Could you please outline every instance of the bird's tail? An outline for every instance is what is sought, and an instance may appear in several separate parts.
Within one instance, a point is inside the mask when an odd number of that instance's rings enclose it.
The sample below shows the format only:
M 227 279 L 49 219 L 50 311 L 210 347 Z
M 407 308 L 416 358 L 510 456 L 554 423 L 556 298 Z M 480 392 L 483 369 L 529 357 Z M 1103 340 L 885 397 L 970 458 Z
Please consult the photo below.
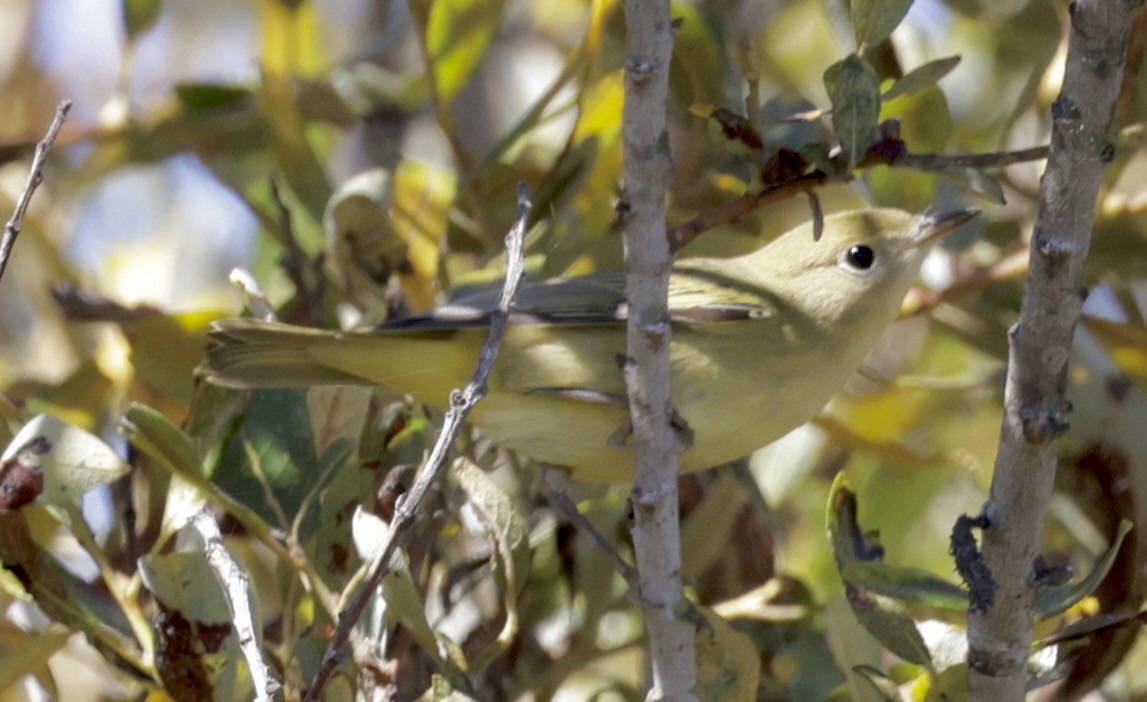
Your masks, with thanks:
M 338 333 L 249 318 L 236 318 L 216 321 L 209 335 L 211 341 L 206 358 L 207 377 L 210 382 L 223 386 L 242 388 L 267 387 L 304 387 L 316 385 L 365 384 L 370 382 L 362 377 L 328 366 L 317 359 L 313 349 L 338 341 Z

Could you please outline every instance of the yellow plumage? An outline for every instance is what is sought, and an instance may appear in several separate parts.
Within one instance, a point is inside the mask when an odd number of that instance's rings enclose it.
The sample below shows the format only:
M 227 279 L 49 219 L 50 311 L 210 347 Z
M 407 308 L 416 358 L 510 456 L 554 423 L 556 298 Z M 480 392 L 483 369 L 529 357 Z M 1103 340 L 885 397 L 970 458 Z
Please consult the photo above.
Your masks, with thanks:
M 822 239 L 814 242 L 811 224 L 796 228 L 755 253 L 731 259 L 685 259 L 674 265 L 668 306 L 674 323 L 671 350 L 673 404 L 694 432 L 694 444 L 681 455 L 682 471 L 703 469 L 743 456 L 810 419 L 840 388 L 897 313 L 903 297 L 935 239 L 972 216 L 971 210 L 921 218 L 901 211 L 873 209 L 826 217 Z M 488 396 L 475 408 L 470 420 L 494 441 L 543 462 L 569 467 L 576 477 L 612 481 L 629 480 L 635 463 L 632 453 L 615 447 L 609 440 L 626 422 L 625 386 L 617 360 L 625 351 L 624 275 L 604 273 L 523 286 L 490 380 Z M 322 331 L 247 318 L 217 322 L 207 362 L 211 381 L 236 387 L 275 387 L 326 384 L 376 384 L 443 407 L 450 391 L 468 383 L 487 335 L 487 319 L 497 293 L 482 293 L 457 301 L 428 314 L 357 332 Z

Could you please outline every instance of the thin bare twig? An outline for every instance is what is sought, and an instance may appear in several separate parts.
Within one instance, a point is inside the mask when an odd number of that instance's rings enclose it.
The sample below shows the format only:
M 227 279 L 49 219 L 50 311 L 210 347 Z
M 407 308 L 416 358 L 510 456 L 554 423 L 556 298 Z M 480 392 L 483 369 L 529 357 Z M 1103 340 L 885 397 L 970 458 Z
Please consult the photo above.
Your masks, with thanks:
M 322 265 L 311 259 L 301 247 L 295 229 L 291 211 L 284 199 L 279 185 L 275 180 L 271 180 L 271 196 L 278 215 L 277 226 L 271 230 L 280 232 L 279 240 L 283 245 L 285 250 L 278 263 L 296 288 L 296 302 L 301 310 L 302 316 L 310 322 L 315 322 L 320 307 L 324 281 L 322 276 L 317 274 Z M 253 310 L 262 317 L 267 318 L 260 310 Z
M 1000 168 L 1019 163 L 1041 160 L 1048 158 L 1049 146 L 1043 145 L 1011 151 L 969 154 L 921 154 L 905 153 L 896 158 L 891 165 L 901 166 L 924 171 L 936 171 L 951 168 L 968 168 L 979 169 Z
M 205 557 L 224 592 L 232 615 L 232 621 L 239 643 L 240 648 L 247 662 L 255 689 L 255 699 L 259 702 L 272 702 L 282 686 L 274 677 L 262 657 L 259 642 L 251 612 L 251 604 L 248 596 L 249 577 L 235 561 L 224 544 L 221 533 L 213 517 L 205 510 L 200 510 L 188 520 L 203 540 Z
M 918 289 L 912 290 L 901 309 L 901 318 L 922 314 L 930 311 L 942 304 L 968 297 L 993 285 L 1020 278 L 1029 270 L 1029 252 L 1027 248 L 1018 248 L 1002 256 L 994 263 L 976 269 L 960 278 L 946 288 L 936 291 Z
M 688 221 L 669 230 L 668 235 L 672 250 L 678 251 L 705 231 L 734 222 L 762 207 L 789 199 L 803 193 L 807 194 L 828 183 L 845 183 L 855 179 L 857 173 L 879 165 L 910 168 L 928 172 L 965 168 L 984 169 L 997 168 L 1047 158 L 1049 146 L 1038 146 L 1012 151 L 971 154 L 915 154 L 908 151 L 905 144 L 894 134 L 873 144 L 854 170 L 849 170 L 842 165 L 831 172 L 820 169 L 808 170 L 809 165 L 798 153 L 781 151 L 766 166 L 765 182 L 761 190 L 701 212 Z
M 37 144 L 31 166 L 30 175 L 24 190 L 17 202 L 13 217 L 7 222 L 2 240 L 0 240 L 0 279 L 2 279 L 15 242 L 22 230 L 23 221 L 35 191 L 43 181 L 43 169 L 46 158 L 61 128 L 72 105 L 71 101 L 63 101 L 58 106 L 54 118 L 44 139 Z
M 624 560 L 614 547 L 593 525 L 586 517 L 579 512 L 576 506 L 565 491 L 564 485 L 558 484 L 559 480 L 552 478 L 552 473 L 558 469 L 546 469 L 548 473 L 544 476 L 543 487 L 546 497 L 561 514 L 582 533 L 589 537 L 606 556 L 619 574 L 623 577 L 632 589 L 638 588 L 637 570 Z
M 368 567 L 364 578 L 348 606 L 340 613 L 339 621 L 314 679 L 304 698 L 305 702 L 317 702 L 345 654 L 344 649 L 362 613 L 376 592 L 382 579 L 390 570 L 392 556 L 409 536 L 423 500 L 444 469 L 449 452 L 472 409 L 487 394 L 487 381 L 496 359 L 507 327 L 511 307 L 524 273 L 523 240 L 532 207 L 525 185 L 520 183 L 518 194 L 518 217 L 506 236 L 507 273 L 498 306 L 491 316 L 490 335 L 482 350 L 476 369 L 469 384 L 463 389 L 451 393 L 449 410 L 445 414 L 444 423 L 432 452 L 411 489 L 398 504 L 395 514 Z

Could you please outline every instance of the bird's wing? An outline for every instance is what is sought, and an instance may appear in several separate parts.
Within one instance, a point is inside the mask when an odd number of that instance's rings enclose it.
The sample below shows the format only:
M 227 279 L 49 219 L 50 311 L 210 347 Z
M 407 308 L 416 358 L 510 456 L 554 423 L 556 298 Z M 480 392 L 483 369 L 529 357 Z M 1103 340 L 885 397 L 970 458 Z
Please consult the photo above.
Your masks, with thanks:
M 716 263 L 707 259 L 694 259 L 677 263 L 670 281 L 669 314 L 674 321 L 695 325 L 753 319 L 766 319 L 774 316 L 777 304 L 774 297 L 765 289 L 750 282 L 726 261 Z M 623 322 L 629 314 L 625 294 L 625 273 L 618 271 L 609 271 L 571 278 L 542 282 L 528 281 L 523 284 L 515 300 L 510 320 L 511 325 L 547 324 L 568 325 L 597 325 Z M 500 290 L 491 288 L 460 296 L 432 312 L 387 322 L 380 329 L 435 331 L 487 326 L 499 300 Z M 721 300 L 714 301 L 714 288 L 722 289 Z
M 611 404 L 624 403 L 625 388 L 619 360 L 627 350 L 624 322 L 628 315 L 624 272 L 607 272 L 548 282 L 526 282 L 519 292 L 500 353 L 496 374 L 504 389 L 522 393 L 552 395 L 574 400 Z M 670 281 L 670 317 L 678 326 L 677 335 L 686 335 L 674 344 L 674 364 L 696 363 L 709 347 L 689 341 L 698 335 L 734 333 L 739 322 L 774 318 L 776 307 L 767 291 L 746 282 L 747 276 L 726 261 L 717 262 L 695 259 L 678 264 Z M 389 322 L 378 331 L 383 334 L 438 334 L 487 326 L 500 294 L 498 290 L 485 290 L 459 297 L 431 313 Z M 714 287 L 721 288 L 720 301 L 714 302 Z

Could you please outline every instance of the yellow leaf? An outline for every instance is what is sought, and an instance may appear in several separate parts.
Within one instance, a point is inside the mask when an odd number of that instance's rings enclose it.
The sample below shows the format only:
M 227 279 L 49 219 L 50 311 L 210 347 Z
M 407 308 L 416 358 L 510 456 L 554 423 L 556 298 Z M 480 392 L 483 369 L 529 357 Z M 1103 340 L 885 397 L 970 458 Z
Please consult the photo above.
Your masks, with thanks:
M 426 52 L 440 103 L 449 103 L 470 80 L 488 49 L 501 21 L 505 0 L 440 0 L 431 4 L 425 27 Z

